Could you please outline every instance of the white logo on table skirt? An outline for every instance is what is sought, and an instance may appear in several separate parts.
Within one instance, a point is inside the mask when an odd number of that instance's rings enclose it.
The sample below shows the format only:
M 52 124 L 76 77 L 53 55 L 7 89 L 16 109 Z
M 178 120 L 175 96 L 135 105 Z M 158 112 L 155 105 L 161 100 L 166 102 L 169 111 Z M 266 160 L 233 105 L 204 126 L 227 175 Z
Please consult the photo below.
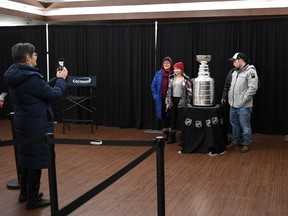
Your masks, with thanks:
M 200 121 L 195 121 L 195 127 L 199 128 L 202 127 L 202 122 Z
M 213 125 L 214 124 L 218 124 L 219 120 L 218 122 L 218 117 L 213 117 L 212 120 Z
M 186 118 L 185 120 L 185 124 L 186 126 L 190 126 L 192 123 L 192 119 Z
M 211 127 L 211 120 L 209 119 L 207 120 L 206 121 L 206 125 L 207 127 Z
M 220 118 L 220 122 L 223 126 L 224 122 L 224 118 Z

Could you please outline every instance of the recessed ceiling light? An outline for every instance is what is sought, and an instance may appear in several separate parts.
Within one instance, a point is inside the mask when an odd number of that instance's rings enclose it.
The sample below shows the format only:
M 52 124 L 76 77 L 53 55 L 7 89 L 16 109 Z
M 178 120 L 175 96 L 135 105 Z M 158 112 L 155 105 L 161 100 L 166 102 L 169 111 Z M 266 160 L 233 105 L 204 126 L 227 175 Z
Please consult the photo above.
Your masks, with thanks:
M 38 2 L 49 3 L 66 2 L 83 2 L 83 0 L 38 0 Z M 102 1 L 100 0 L 86 0 L 86 2 L 89 1 Z

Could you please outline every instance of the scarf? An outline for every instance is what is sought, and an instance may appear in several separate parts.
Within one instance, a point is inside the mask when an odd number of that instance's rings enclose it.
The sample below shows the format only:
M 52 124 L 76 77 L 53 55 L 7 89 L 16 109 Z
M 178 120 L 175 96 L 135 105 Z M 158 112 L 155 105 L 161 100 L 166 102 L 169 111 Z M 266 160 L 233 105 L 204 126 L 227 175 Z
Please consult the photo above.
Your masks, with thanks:
M 163 69 L 162 70 L 162 98 L 165 98 L 167 93 L 169 81 L 169 76 L 172 75 L 173 71 L 172 70 L 168 72 Z

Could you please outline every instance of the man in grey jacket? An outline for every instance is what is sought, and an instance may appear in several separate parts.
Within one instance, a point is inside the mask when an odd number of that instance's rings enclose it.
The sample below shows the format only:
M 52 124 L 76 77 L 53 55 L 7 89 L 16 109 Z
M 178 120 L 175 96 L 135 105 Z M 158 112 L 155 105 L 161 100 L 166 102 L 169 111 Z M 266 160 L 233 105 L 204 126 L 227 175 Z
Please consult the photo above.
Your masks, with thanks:
M 229 116 L 232 129 L 231 144 L 227 147 L 238 147 L 240 143 L 240 132 L 242 129 L 243 140 L 241 152 L 246 152 L 250 150 L 252 132 L 251 123 L 251 116 L 253 104 L 253 96 L 255 95 L 258 88 L 258 77 L 255 66 L 251 65 L 245 54 L 240 52 L 236 52 L 229 60 L 232 61 L 235 68 L 231 75 L 232 76 L 231 83 L 228 93 L 228 102 L 230 106 L 230 112 Z

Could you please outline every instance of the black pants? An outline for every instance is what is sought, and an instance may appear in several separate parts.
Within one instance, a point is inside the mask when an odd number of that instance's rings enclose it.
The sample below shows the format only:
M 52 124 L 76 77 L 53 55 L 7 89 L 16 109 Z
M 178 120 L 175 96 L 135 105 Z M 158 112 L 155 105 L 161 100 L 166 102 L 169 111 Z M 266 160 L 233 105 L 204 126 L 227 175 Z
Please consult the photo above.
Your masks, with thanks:
M 180 97 L 172 97 L 172 101 L 173 105 L 171 108 L 171 129 L 172 131 L 176 131 L 177 129 L 181 131 L 182 129 L 182 124 L 183 112 L 183 108 L 178 108 L 179 100 L 180 102 Z
M 166 107 L 165 98 L 162 98 L 162 108 L 161 112 L 162 116 L 161 123 L 162 129 L 168 129 L 170 125 L 170 113 L 167 113 L 166 111 Z
M 22 168 L 21 175 L 21 182 L 25 183 L 26 181 L 26 184 L 32 187 L 36 186 L 36 185 L 40 184 L 40 182 L 42 171 L 41 169 L 34 169 Z

